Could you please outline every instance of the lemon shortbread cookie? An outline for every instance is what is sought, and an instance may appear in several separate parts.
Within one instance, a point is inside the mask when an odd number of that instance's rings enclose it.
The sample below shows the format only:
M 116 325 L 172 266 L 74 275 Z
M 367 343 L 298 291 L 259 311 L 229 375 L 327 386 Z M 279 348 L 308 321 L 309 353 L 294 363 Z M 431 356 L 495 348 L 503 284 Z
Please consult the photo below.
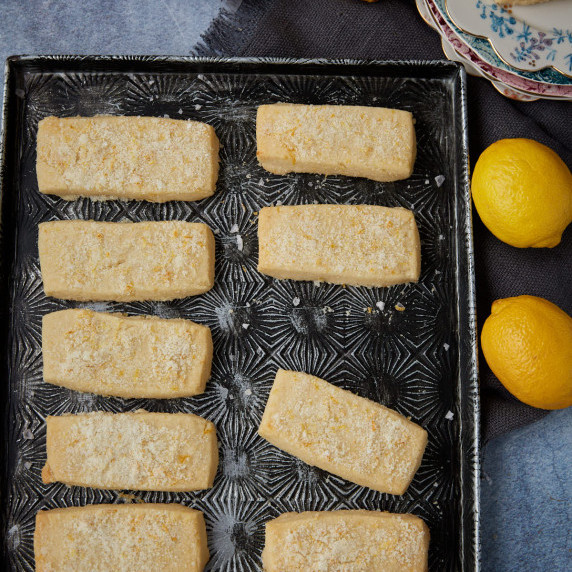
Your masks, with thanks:
M 428 566 L 429 529 L 421 519 L 413 515 L 361 510 L 340 510 L 320 512 L 286 513 L 266 523 L 265 546 L 262 557 L 265 572 L 331 571 L 356 572 L 370 571 L 399 572 L 427 572 Z
M 209 328 L 184 319 L 164 319 L 148 316 L 129 317 L 119 314 L 100 313 L 84 309 L 69 309 L 48 314 L 43 317 L 42 332 L 43 374 L 46 382 L 80 391 L 130 398 L 165 398 L 186 397 L 202 393 L 210 375 L 213 347 Z
M 48 483 L 59 481 L 70 485 L 83 486 L 103 489 L 125 489 L 167 491 L 189 491 L 205 489 L 212 486 L 218 463 L 218 450 L 215 428 L 212 423 L 196 415 L 180 413 L 173 414 L 138 411 L 131 413 L 118 413 L 96 412 L 76 415 L 48 416 L 46 420 L 47 430 L 47 460 L 42 472 L 43 482 Z
M 201 572 L 209 558 L 205 524 L 202 512 L 176 504 L 136 504 L 104 505 L 53 509 L 37 512 L 34 542 L 36 572 L 135 572 L 157 570 L 164 572 Z
M 420 238 L 413 213 L 407 209 L 362 205 L 302 205 L 294 206 L 264 207 L 259 213 L 259 257 L 258 270 L 262 273 L 281 279 L 310 280 L 361 286 L 385 286 L 418 280 L 420 272 Z
M 420 465 L 427 441 L 427 434 L 425 430 L 396 412 L 374 402 L 337 387 L 319 378 L 303 373 L 292 371 L 278 370 L 259 428 L 259 434 L 277 447 L 299 458 L 303 461 L 365 487 L 392 494 L 404 494 Z
M 39 121 L 37 145 L 37 178 L 40 192 L 58 195 L 71 201 L 81 195 L 99 199 L 134 199 L 161 202 L 173 200 L 194 201 L 214 194 L 218 173 L 218 157 L 219 143 L 213 127 L 200 122 L 151 117 L 94 116 L 65 118 L 49 117 Z
M 215 246 L 213 233 L 205 224 L 171 221 L 128 223 L 114 223 L 75 220 L 46 222 L 39 225 L 39 254 L 45 295 L 67 299 L 89 301 L 107 300 L 124 301 L 149 300 L 168 300 L 200 294 L 209 290 L 214 285 L 214 258 Z
M 413 117 L 411 112 L 377 107 L 322 105 L 279 104 L 263 105 L 258 108 L 256 129 L 257 143 L 257 158 L 264 168 L 273 173 L 305 172 L 329 175 L 345 175 L 368 178 L 378 181 L 391 181 L 408 178 L 412 174 L 416 153 L 416 140 Z

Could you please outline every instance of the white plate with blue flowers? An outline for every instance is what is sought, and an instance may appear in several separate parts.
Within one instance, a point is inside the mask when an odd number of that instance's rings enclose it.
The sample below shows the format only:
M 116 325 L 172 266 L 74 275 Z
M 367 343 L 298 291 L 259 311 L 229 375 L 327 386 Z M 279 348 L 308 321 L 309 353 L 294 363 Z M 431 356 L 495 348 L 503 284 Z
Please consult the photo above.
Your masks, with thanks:
M 486 39 L 505 63 L 518 70 L 533 72 L 550 68 L 572 79 L 572 0 L 553 0 L 547 3 L 525 6 L 514 6 L 508 2 L 499 5 L 493 0 L 444 0 L 446 10 L 454 25 L 467 34 Z
M 476 50 L 472 47 L 460 36 L 460 32 L 448 24 L 437 5 L 435 0 L 416 0 L 417 7 L 424 20 L 440 34 L 444 53 L 448 59 L 462 63 L 469 74 L 489 79 L 494 87 L 502 94 L 512 99 L 520 101 L 534 101 L 540 99 L 555 99 L 572 101 L 572 80 L 551 69 L 540 72 L 545 75 L 549 71 L 552 75 L 556 75 L 563 81 L 569 83 L 561 83 L 537 81 L 526 77 L 532 75 L 528 72 L 523 72 L 507 66 L 494 56 L 494 64 L 484 59 L 492 54 Z M 495 52 L 486 41 L 490 52 Z

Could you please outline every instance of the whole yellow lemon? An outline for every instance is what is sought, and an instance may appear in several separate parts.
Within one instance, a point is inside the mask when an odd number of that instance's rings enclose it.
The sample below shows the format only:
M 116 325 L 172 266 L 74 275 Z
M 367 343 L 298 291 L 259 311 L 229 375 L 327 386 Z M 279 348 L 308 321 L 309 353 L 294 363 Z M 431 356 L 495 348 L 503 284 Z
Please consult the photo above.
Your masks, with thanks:
M 566 165 L 553 150 L 535 141 L 521 138 L 499 140 L 488 147 L 480 156 L 475 166 L 472 178 L 472 194 L 475 206 L 482 221 L 497 238 L 515 247 L 553 247 L 560 243 L 562 233 L 572 220 L 572 174 Z
M 491 314 L 484 323 L 481 336 L 481 346 L 486 360 L 492 371 L 510 393 L 526 404 L 543 409 L 560 409 L 572 405 L 572 318 L 557 306 L 542 298 L 524 295 L 495 301 L 492 306 Z

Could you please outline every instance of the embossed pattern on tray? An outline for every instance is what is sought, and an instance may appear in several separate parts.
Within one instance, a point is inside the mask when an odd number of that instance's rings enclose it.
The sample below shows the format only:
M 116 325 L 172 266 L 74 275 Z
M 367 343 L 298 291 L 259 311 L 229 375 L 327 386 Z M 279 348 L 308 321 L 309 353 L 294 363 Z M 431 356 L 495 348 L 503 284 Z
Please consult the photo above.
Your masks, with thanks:
M 17 184 L 2 191 L 13 195 L 16 220 L 4 221 L 4 232 L 16 232 L 11 279 L 9 359 L 10 383 L 7 477 L 3 493 L 5 552 L 13 570 L 33 570 L 33 519 L 39 509 L 107 502 L 129 502 L 128 494 L 147 502 L 180 502 L 205 512 L 211 557 L 207 570 L 260 570 L 265 522 L 285 511 L 359 508 L 413 513 L 425 519 L 431 530 L 430 570 L 469 570 L 477 566 L 474 502 L 474 469 L 477 465 L 475 412 L 478 408 L 474 362 L 459 359 L 473 354 L 474 333 L 469 221 L 467 211 L 466 164 L 457 67 L 441 65 L 448 73 L 433 78 L 434 67 L 411 66 L 411 75 L 382 70 L 365 76 L 359 66 L 344 75 L 300 68 L 297 72 L 216 71 L 216 63 L 200 74 L 189 59 L 189 71 L 129 71 L 129 60 L 122 72 L 57 70 L 57 59 L 21 73 L 21 115 L 17 121 L 19 161 L 12 166 Z M 214 126 L 222 143 L 220 176 L 215 196 L 196 203 L 96 202 L 84 198 L 71 202 L 38 193 L 35 168 L 37 122 L 44 117 L 100 114 L 151 115 L 205 121 Z M 216 236 L 216 285 L 206 294 L 173 302 L 79 303 L 44 297 L 37 253 L 37 224 L 43 221 L 78 218 L 106 221 L 184 220 L 209 224 Z M 51 386 L 42 382 L 41 319 L 47 312 L 74 307 L 191 319 L 211 327 L 215 346 L 212 375 L 204 394 L 191 399 L 157 400 L 107 398 Z M 421 466 L 408 491 L 401 497 L 378 493 L 304 464 L 258 437 L 256 432 L 277 367 L 303 370 L 395 409 L 427 428 L 430 440 Z M 222 455 L 213 489 L 192 493 L 116 492 L 41 483 L 40 471 L 45 461 L 45 416 L 94 410 L 131 411 L 142 408 L 152 411 L 193 412 L 215 422 Z M 263 206 L 278 204 L 336 203 L 402 206 L 414 210 L 422 241 L 422 273 L 419 283 L 375 289 L 275 280 L 257 273 L 257 213 Z M 256 162 L 255 119 L 257 105 L 278 101 L 389 106 L 413 111 L 416 121 L 418 155 L 413 176 L 409 180 L 383 184 L 363 179 L 303 174 L 277 176 L 264 171 Z

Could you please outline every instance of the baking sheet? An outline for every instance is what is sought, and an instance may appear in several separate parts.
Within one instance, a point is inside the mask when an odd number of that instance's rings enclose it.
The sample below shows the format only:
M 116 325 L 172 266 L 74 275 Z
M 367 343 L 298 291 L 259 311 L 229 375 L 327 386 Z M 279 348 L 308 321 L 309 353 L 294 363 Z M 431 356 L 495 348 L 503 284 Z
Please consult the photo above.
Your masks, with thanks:
M 34 516 L 40 509 L 108 502 L 179 502 L 205 512 L 211 557 L 207 570 L 260 570 L 265 522 L 285 511 L 351 509 L 358 508 L 413 513 L 424 519 L 431 529 L 430 570 L 478 570 L 478 513 L 479 427 L 474 286 L 466 128 L 465 72 L 459 65 L 443 62 L 372 62 L 152 57 L 15 57 L 8 61 L 5 93 L 1 228 L 3 340 L 3 471 L 0 485 L 4 560 L 10 570 L 33 570 Z M 195 203 L 96 202 L 84 198 L 71 202 L 38 193 L 35 169 L 37 123 L 42 117 L 104 114 L 161 116 L 204 121 L 214 126 L 222 144 L 220 176 L 215 196 Z M 216 286 L 207 294 L 172 302 L 82 303 L 47 298 L 43 293 L 37 251 L 37 225 L 42 221 L 80 218 L 106 221 L 181 220 L 207 223 L 216 234 Z M 215 349 L 212 374 L 205 393 L 192 399 L 152 400 L 99 397 L 42 383 L 41 317 L 48 312 L 73 307 L 191 319 L 211 327 Z M 307 465 L 267 443 L 255 434 L 277 367 L 305 371 L 395 409 L 427 428 L 430 440 L 421 466 L 406 494 L 400 497 L 374 492 Z M 220 465 L 213 489 L 192 493 L 120 492 L 42 484 L 40 473 L 45 460 L 45 416 L 96 410 L 127 411 L 138 410 L 196 413 L 215 422 L 220 443 Z M 310 203 L 373 204 L 411 208 L 415 213 L 422 242 L 422 271 L 419 283 L 375 289 L 275 280 L 257 273 L 257 212 L 265 205 Z M 276 102 L 372 105 L 410 110 L 415 116 L 419 150 L 414 173 L 407 181 L 380 183 L 363 179 L 306 174 L 276 175 L 265 172 L 256 162 L 255 119 L 257 105 Z

